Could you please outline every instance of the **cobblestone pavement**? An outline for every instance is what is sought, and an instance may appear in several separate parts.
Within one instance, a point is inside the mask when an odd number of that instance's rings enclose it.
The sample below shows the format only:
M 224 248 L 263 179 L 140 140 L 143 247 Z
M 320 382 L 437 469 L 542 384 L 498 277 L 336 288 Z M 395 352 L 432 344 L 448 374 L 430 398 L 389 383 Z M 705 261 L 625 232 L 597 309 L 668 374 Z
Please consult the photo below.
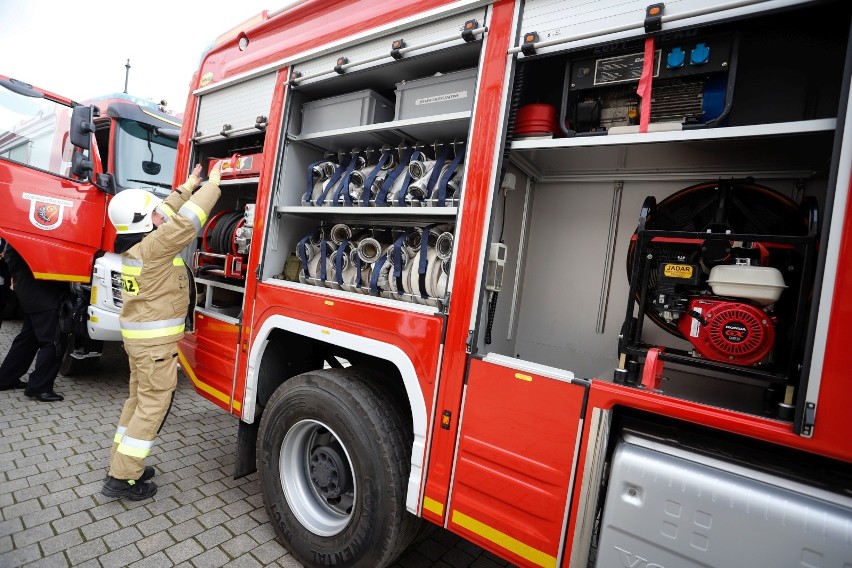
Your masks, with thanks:
M 237 421 L 196 394 L 181 374 L 172 410 L 147 463 L 157 468 L 158 493 L 153 499 L 139 502 L 110 499 L 100 494 L 118 414 L 126 396 L 128 369 L 126 356 L 118 344 L 107 344 L 99 370 L 93 375 L 73 378 L 59 377 L 54 389 L 66 398 L 57 404 L 31 401 L 19 390 L 0 392 L 0 568 L 35 567 L 192 567 L 199 568 L 276 566 L 292 568 L 301 566 L 275 539 L 264 508 L 256 473 L 236 481 L 232 477 Z M 489 568 L 511 565 L 447 531 L 437 527 L 425 531 L 395 564 L 395 568 Z M 4 356 L 20 327 L 20 321 L 6 321 L 0 328 L 0 357 Z

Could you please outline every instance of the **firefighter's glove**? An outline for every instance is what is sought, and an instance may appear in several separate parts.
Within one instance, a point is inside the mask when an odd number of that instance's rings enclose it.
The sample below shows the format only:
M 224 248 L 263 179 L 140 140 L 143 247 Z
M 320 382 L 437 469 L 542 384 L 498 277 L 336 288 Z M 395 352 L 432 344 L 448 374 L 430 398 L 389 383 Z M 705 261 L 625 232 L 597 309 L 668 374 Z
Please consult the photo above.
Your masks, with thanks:
M 221 176 L 221 166 L 222 162 L 220 159 L 209 172 L 208 181 L 217 185 L 218 186 L 220 182 Z
M 197 164 L 193 169 L 190 175 L 187 179 L 185 183 L 181 187 L 181 189 L 190 191 L 191 192 L 195 191 L 200 185 L 201 164 Z

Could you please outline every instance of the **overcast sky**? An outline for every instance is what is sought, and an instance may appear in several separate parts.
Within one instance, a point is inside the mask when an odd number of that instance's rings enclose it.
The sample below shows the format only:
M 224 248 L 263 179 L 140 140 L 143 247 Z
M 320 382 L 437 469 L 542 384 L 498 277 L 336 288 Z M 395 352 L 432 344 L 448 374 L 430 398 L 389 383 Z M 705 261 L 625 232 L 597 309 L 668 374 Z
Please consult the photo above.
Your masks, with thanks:
M 264 10 L 274 11 L 287 4 L 287 0 L 206 0 L 202 1 L 173 0 L 162 2 L 132 2 L 125 0 L 0 0 L 0 74 L 12 77 L 78 101 L 112 92 L 123 92 L 125 84 L 126 62 L 130 59 L 127 93 L 156 101 L 166 99 L 172 112 L 183 112 L 192 74 L 198 65 L 202 53 L 218 35 Z

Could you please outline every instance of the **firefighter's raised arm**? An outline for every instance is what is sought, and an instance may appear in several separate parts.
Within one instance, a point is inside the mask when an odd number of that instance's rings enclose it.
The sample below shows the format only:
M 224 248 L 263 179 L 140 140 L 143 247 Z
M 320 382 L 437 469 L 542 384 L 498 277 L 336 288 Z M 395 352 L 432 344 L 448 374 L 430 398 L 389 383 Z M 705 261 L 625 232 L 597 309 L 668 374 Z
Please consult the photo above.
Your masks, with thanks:
M 198 163 L 193 169 L 186 181 L 175 189 L 157 208 L 157 209 L 168 221 L 192 195 L 192 193 L 200 186 L 200 176 L 202 168 Z

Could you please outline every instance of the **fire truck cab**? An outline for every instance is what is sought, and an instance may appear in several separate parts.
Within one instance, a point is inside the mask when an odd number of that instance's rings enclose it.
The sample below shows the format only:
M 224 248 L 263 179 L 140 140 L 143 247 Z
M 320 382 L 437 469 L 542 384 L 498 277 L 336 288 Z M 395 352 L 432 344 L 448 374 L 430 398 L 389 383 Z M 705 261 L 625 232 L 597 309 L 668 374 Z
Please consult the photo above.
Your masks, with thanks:
M 98 363 L 104 340 L 121 340 L 118 317 L 121 305 L 119 257 L 112 253 L 115 231 L 105 218 L 109 196 L 128 187 L 143 187 L 164 197 L 171 188 L 180 120 L 164 110 L 164 106 L 119 92 L 79 103 L 12 78 L 0 76 L 0 192 L 5 206 L 0 210 L 0 236 L 24 257 L 36 278 L 69 282 L 69 299 L 61 311 L 65 333 L 65 351 L 60 372 L 67 376 L 92 371 Z
M 200 290 L 193 331 L 180 344 L 181 366 L 199 393 L 239 419 L 235 477 L 258 471 L 271 524 L 282 543 L 307 566 L 387 566 L 412 541 L 420 518 L 440 525 L 520 566 L 846 566 L 852 556 L 852 446 L 846 433 L 851 395 L 843 351 L 852 334 L 852 305 L 841 291 L 852 284 L 852 216 L 848 209 L 852 155 L 850 3 L 779 0 L 590 3 L 578 0 L 371 2 L 309 0 L 249 21 L 204 56 L 192 84 L 176 169 L 182 176 L 196 163 L 225 159 L 221 198 L 200 240 L 193 267 Z

